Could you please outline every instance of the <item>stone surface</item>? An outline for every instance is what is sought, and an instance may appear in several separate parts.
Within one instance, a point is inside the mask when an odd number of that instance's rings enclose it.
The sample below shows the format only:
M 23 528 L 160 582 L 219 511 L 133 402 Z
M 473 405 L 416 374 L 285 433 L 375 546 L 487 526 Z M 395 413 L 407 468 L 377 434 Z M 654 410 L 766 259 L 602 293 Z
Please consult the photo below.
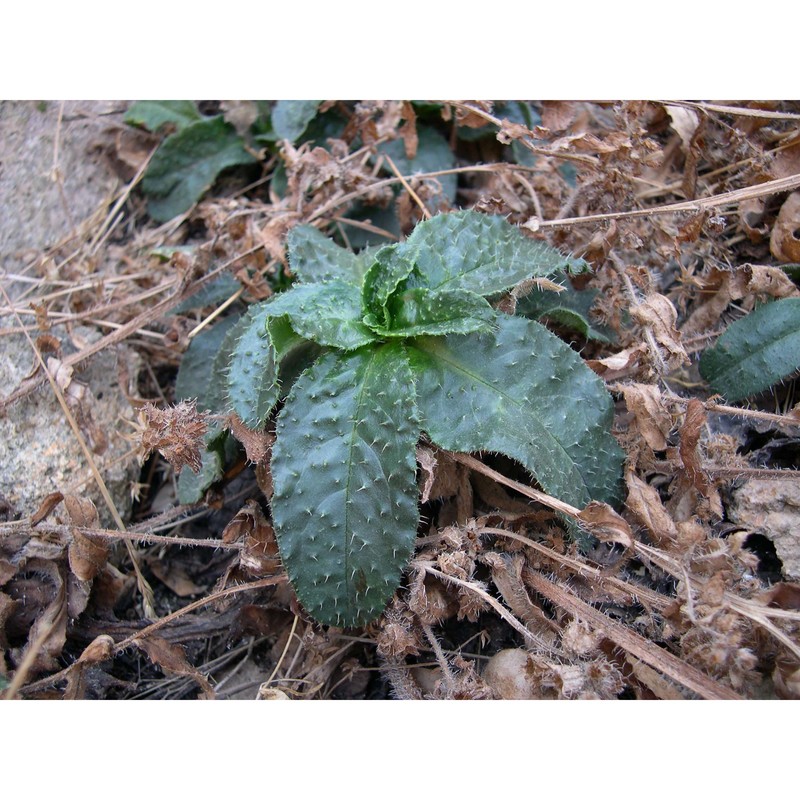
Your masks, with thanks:
M 61 102 L 1 101 L 0 112 L 0 281 L 15 300 L 32 285 L 14 278 L 14 273 L 25 272 L 34 279 L 41 275 L 28 269 L 47 248 L 55 246 L 78 230 L 91 215 L 104 213 L 119 182 L 94 147 L 109 124 L 120 120 L 127 104 L 119 102 L 65 101 L 60 129 L 58 123 Z M 94 500 L 104 525 L 113 525 L 112 518 L 92 478 L 88 463 L 48 382 L 40 390 L 16 403 L 0 419 L 0 492 L 17 515 L 30 515 L 48 493 L 56 491 L 87 494 Z M 131 429 L 122 419 L 134 414 L 118 383 L 117 359 L 133 357 L 125 347 L 115 351 L 102 351 L 73 375 L 72 391 L 82 393 L 83 426 L 89 434 L 95 429 L 95 460 L 123 519 L 129 511 L 131 482 L 137 480 L 139 467 L 123 434 Z M 19 325 L 13 316 L 0 316 L 0 395 L 8 396 L 33 369 L 35 355 L 24 335 L 9 332 Z M 60 339 L 64 356 L 102 335 L 93 328 L 76 328 L 69 334 L 59 325 L 50 332 Z M 57 137 L 60 184 L 52 179 Z M 20 299 L 20 306 L 27 306 L 27 299 Z
M 749 530 L 769 538 L 775 546 L 776 552 L 783 564 L 783 574 L 788 579 L 800 579 L 800 481 L 795 479 L 765 480 L 751 479 L 734 491 L 728 514 L 731 520 Z

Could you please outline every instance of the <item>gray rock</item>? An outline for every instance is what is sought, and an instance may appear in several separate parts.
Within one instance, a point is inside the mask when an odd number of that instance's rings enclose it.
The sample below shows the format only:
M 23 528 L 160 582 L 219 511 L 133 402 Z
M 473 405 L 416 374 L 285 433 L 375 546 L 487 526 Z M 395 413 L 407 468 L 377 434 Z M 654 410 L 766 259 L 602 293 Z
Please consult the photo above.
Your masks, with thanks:
M 749 530 L 767 537 L 774 543 L 777 555 L 782 560 L 784 576 L 788 579 L 800 579 L 800 481 L 793 479 L 767 480 L 751 479 L 734 491 L 728 513 L 731 520 Z

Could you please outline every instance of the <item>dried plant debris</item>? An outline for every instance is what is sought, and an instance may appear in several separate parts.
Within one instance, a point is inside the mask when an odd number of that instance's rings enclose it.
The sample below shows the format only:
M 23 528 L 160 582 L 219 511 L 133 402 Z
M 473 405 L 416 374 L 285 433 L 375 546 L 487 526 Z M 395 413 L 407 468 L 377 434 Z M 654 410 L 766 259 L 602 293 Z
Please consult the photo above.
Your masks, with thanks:
M 11 343 L 0 410 L 10 449 L 0 476 L 0 697 L 75 699 L 799 699 L 800 635 L 798 312 L 800 292 L 800 104 L 793 102 L 280 101 L 140 101 L 111 108 L 108 130 L 91 141 L 119 188 L 90 215 L 48 238 L 48 249 L 13 254 L 21 268 L 3 278 L 0 332 Z M 323 442 L 312 438 L 321 418 L 339 419 L 343 402 L 362 420 Z M 389 499 L 371 489 L 379 472 L 397 473 L 397 436 L 402 436 L 402 485 Z M 358 585 L 351 597 L 336 588 L 351 579 L 375 586 L 383 585 L 365 611 Z M 402 516 L 387 553 L 381 512 Z M 587 440 L 581 425 L 595 403 L 598 421 Z M 68 204 L 74 182 L 59 185 Z

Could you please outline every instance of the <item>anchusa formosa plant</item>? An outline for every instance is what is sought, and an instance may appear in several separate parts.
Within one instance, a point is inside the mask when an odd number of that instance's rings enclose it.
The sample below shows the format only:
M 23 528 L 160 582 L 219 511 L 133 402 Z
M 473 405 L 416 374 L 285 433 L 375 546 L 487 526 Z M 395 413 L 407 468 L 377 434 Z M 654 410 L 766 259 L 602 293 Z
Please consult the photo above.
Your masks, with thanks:
M 297 280 L 292 288 L 252 308 L 227 335 L 215 364 L 226 360 L 227 404 L 250 428 L 261 428 L 289 388 L 277 420 L 271 467 L 273 483 L 272 515 L 283 564 L 302 604 L 319 623 L 348 626 L 365 624 L 379 615 L 398 586 L 412 553 L 419 519 L 415 452 L 422 431 L 440 447 L 456 451 L 492 451 L 506 454 L 523 464 L 547 492 L 579 507 L 593 500 L 614 502 L 619 488 L 622 454 L 610 432 L 613 413 L 610 395 L 576 353 L 539 323 L 499 312 L 488 302 L 522 281 L 586 266 L 527 236 L 502 218 L 466 211 L 437 216 L 418 225 L 406 241 L 354 256 L 308 225 L 295 228 L 288 237 L 289 265 Z

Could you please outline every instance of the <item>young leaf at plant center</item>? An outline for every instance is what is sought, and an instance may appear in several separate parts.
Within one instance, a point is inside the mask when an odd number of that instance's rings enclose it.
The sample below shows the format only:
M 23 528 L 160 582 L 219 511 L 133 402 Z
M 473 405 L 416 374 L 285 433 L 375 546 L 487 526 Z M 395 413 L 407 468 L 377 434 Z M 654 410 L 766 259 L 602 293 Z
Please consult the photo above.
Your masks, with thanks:
M 174 126 L 176 132 L 203 118 L 193 101 L 139 101 L 131 105 L 124 117 L 126 123 L 143 127 L 152 132 L 156 132 L 163 126 L 168 124 Z
M 762 305 L 743 318 L 731 324 L 715 345 L 704 352 L 699 363 L 700 374 L 711 386 L 714 391 L 723 395 L 728 402 L 735 402 L 764 390 L 800 369 L 800 298 L 784 298 Z
M 498 314 L 498 328 L 495 334 L 469 334 L 461 337 L 420 337 L 408 351 L 413 371 L 417 378 L 417 400 L 423 428 L 437 445 L 455 451 L 493 450 L 515 458 L 533 474 L 545 491 L 580 508 L 591 500 L 615 503 L 620 497 L 623 454 L 609 430 L 613 417 L 613 403 L 601 380 L 583 363 L 578 354 L 539 323 Z
M 494 328 L 497 314 L 487 300 L 480 296 L 464 290 L 450 291 L 433 291 L 423 288 L 399 290 L 389 300 L 387 308 L 388 325 L 373 327 L 379 335 L 387 337 L 410 337 L 430 335 L 463 334 L 480 331 L 490 331 Z
M 547 319 L 576 331 L 588 339 L 607 343 L 611 341 L 609 335 L 591 322 L 590 309 L 599 291 L 593 289 L 575 290 L 568 281 L 563 281 L 564 291 L 560 292 L 535 290 L 517 301 L 516 314 L 539 321 Z
M 302 605 L 321 623 L 342 626 L 364 625 L 381 612 L 399 583 L 402 571 L 412 553 L 418 519 L 415 450 L 419 434 L 414 399 L 413 380 L 402 345 L 389 344 L 348 353 L 327 353 L 299 378 L 279 415 L 271 465 L 274 488 L 272 513 L 283 562 Z
M 298 284 L 288 291 L 277 295 L 262 307 L 270 317 L 288 316 L 293 329 L 301 336 L 322 345 L 347 350 L 355 349 L 376 340 L 375 334 L 362 322 L 361 291 L 353 284 L 332 280 L 324 283 Z
M 303 134 L 311 120 L 316 116 L 320 101 L 306 100 L 281 100 L 276 102 L 271 117 L 272 126 L 275 136 L 280 140 L 286 139 L 293 143 Z
M 462 211 L 435 216 L 417 225 L 405 243 L 409 258 L 415 261 L 416 269 L 408 279 L 408 288 L 423 286 L 430 289 L 465 290 L 487 297 L 498 293 L 532 277 L 545 277 L 565 269 L 573 273 L 586 270 L 587 264 L 581 259 L 571 259 L 544 243 L 530 239 L 500 216 L 491 216 L 472 211 Z
M 211 186 L 221 171 L 230 166 L 254 163 L 256 159 L 245 148 L 235 129 L 221 115 L 192 123 L 165 140 L 153 156 L 142 181 L 142 189 L 148 197 L 148 211 L 155 221 L 164 222 L 186 211 L 194 205 Z
M 307 225 L 300 225 L 292 229 L 287 236 L 287 255 L 291 271 L 304 283 L 318 283 L 336 279 L 351 283 L 359 287 L 368 266 L 357 256 L 344 248 L 340 247 L 314 227 Z
M 375 253 L 372 265 L 367 272 L 364 278 L 362 292 L 364 310 L 370 315 L 377 325 L 388 326 L 390 321 L 386 308 L 389 299 L 403 280 L 410 274 L 414 267 L 413 262 L 404 256 L 405 252 L 403 245 L 389 245 L 380 249 Z

